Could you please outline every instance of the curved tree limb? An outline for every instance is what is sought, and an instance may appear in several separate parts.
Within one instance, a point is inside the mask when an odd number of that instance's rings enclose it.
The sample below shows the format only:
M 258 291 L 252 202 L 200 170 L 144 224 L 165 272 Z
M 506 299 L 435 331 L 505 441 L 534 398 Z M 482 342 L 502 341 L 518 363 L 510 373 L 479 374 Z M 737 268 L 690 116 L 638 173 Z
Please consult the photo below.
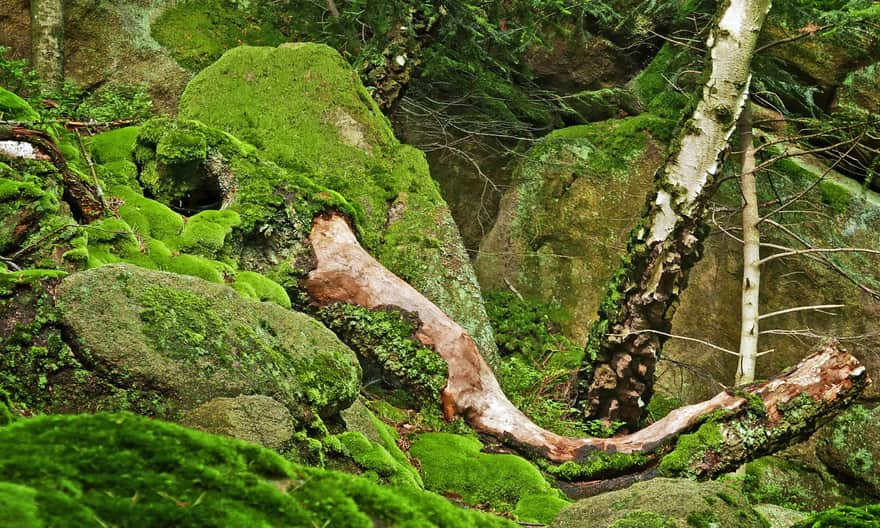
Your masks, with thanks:
M 680 434 L 694 427 L 708 414 L 721 410 L 736 414 L 746 410 L 748 393 L 760 397 L 767 410 L 766 426 L 786 432 L 774 443 L 767 443 L 766 448 L 776 448 L 786 438 L 808 433 L 815 424 L 839 406 L 847 403 L 859 393 L 868 381 L 865 369 L 854 357 L 829 345 L 805 359 L 795 368 L 769 381 L 748 387 L 741 394 L 725 391 L 706 401 L 675 410 L 666 417 L 635 433 L 613 438 L 574 438 L 561 436 L 538 427 L 512 404 L 503 393 L 498 382 L 467 332 L 411 286 L 385 268 L 362 248 L 346 218 L 338 213 L 329 213 L 314 220 L 310 238 L 316 262 L 304 285 L 312 302 L 321 305 L 342 302 L 376 310 L 392 307 L 415 315 L 419 323 L 413 337 L 424 345 L 432 348 L 446 361 L 448 368 L 447 384 L 440 395 L 444 416 L 448 419 L 463 417 L 475 431 L 493 436 L 524 452 L 556 462 L 583 461 L 595 452 L 634 454 L 651 454 L 666 446 Z M 794 408 L 812 418 L 795 423 L 787 417 Z M 737 454 L 737 459 L 747 459 L 763 448 L 758 444 L 750 452 Z M 797 398 L 805 393 L 809 401 L 798 402 Z

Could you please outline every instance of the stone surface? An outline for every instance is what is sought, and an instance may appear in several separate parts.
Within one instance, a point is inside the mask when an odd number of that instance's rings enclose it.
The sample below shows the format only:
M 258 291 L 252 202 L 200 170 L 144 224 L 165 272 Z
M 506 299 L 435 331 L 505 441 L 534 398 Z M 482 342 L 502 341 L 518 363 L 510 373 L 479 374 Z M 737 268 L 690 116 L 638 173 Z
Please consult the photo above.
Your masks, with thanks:
M 219 434 L 236 438 L 272 449 L 279 449 L 293 437 L 293 420 L 287 408 L 279 402 L 269 397 L 258 395 L 243 395 L 232 398 L 216 398 L 186 413 L 181 424 L 210 433 Z
M 513 188 L 503 197 L 497 221 L 483 242 L 475 264 L 481 285 L 486 290 L 507 290 L 510 284 L 526 297 L 563 306 L 569 318 L 564 327 L 565 333 L 577 342 L 585 342 L 589 324 L 595 319 L 598 305 L 625 249 L 626 236 L 638 218 L 655 170 L 662 160 L 662 147 L 649 138 L 650 115 L 569 128 L 556 132 L 531 149 L 515 172 Z M 621 150 L 613 154 L 601 151 L 604 141 L 615 141 Z
M 770 528 L 788 528 L 805 519 L 807 515 L 799 511 L 786 508 L 771 504 L 759 504 L 754 507 L 763 520 L 764 519 Z
M 876 497 L 880 497 L 880 406 L 870 410 L 860 406 L 854 406 L 836 418 L 819 433 L 816 450 L 818 456 L 831 470 L 848 480 L 856 483 L 867 492 Z
M 637 483 L 627 489 L 606 493 L 577 502 L 562 511 L 552 524 L 552 528 L 616 528 L 633 527 L 668 528 L 703 527 L 724 528 L 756 528 L 765 526 L 756 511 L 751 507 L 746 499 L 733 485 L 715 481 L 701 482 L 673 479 L 658 478 Z
M 107 84 L 145 84 L 156 108 L 164 113 L 176 113 L 177 101 L 191 74 L 180 67 L 150 35 L 150 23 L 164 8 L 166 1 L 125 0 L 110 2 L 96 2 L 92 0 L 64 1 L 65 14 L 64 39 L 65 73 L 66 79 L 85 86 L 95 87 Z M 28 2 L 16 0 L 0 0 L 0 45 L 11 47 L 13 57 L 28 57 L 30 50 L 30 23 Z
M 127 391 L 129 400 L 139 394 L 158 403 L 157 413 L 172 417 L 219 397 L 229 398 L 253 394 L 269 395 L 288 409 L 295 419 L 307 421 L 317 414 L 325 416 L 349 405 L 359 392 L 361 370 L 353 353 L 322 325 L 310 317 L 271 304 L 249 301 L 230 288 L 195 278 L 123 265 L 109 265 L 68 276 L 58 288 L 57 297 L 66 336 L 78 355 L 101 379 Z M 119 408 L 110 401 L 102 402 L 81 387 L 72 395 L 89 401 L 83 404 L 105 409 Z M 72 399 L 70 411 L 84 411 Z

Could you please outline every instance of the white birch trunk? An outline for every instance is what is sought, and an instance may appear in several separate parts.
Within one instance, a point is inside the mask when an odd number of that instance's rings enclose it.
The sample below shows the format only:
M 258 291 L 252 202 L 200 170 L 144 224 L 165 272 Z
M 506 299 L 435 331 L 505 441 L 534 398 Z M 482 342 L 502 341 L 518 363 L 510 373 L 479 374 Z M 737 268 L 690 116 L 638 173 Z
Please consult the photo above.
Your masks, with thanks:
M 752 124 L 749 102 L 747 103 L 740 118 L 740 140 L 742 151 L 741 186 L 743 202 L 742 220 L 743 224 L 743 268 L 741 330 L 739 353 L 740 357 L 736 378 L 736 386 L 754 382 L 756 361 L 758 350 L 759 320 L 760 258 L 760 233 L 758 227 L 759 217 L 755 167 L 755 149 L 753 145 Z
M 717 26 L 708 40 L 709 56 L 702 96 L 692 116 L 686 123 L 673 153 L 657 174 L 656 193 L 648 203 L 641 225 L 630 237 L 627 257 L 609 289 L 599 314 L 599 322 L 592 328 L 587 350 L 595 370 L 585 403 L 591 417 L 623 421 L 632 426 L 637 424 L 653 391 L 653 374 L 665 338 L 660 334 L 642 332 L 646 330 L 669 331 L 680 293 L 686 285 L 688 271 L 700 257 L 705 228 L 703 212 L 718 170 L 748 93 L 751 60 L 762 25 L 771 4 L 770 0 L 728 0 L 722 4 Z

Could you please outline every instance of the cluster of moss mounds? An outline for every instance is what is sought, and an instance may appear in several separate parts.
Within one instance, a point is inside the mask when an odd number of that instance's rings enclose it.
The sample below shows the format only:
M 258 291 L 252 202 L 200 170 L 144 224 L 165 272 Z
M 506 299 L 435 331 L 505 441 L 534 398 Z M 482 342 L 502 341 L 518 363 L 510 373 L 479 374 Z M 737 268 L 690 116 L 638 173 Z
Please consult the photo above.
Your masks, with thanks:
M 67 416 L 47 416 L 19 420 L 0 428 L 0 524 L 31 528 L 50 526 L 86 527 L 99 526 L 275 527 L 290 526 L 330 526 L 360 528 L 407 526 L 457 528 L 512 527 L 516 525 L 504 519 L 455 507 L 442 497 L 411 487 L 384 487 L 355 476 L 292 464 L 273 451 L 232 439 L 202 433 L 171 424 L 123 413 Z
M 459 496 L 463 502 L 472 505 L 479 505 L 501 512 L 509 512 L 522 522 L 549 523 L 568 503 L 559 490 L 552 488 L 537 469 L 523 458 L 509 454 L 481 453 L 482 445 L 476 438 L 445 433 L 425 433 L 418 436 L 412 443 L 410 454 L 420 461 L 426 489 Z
M 837 528 L 841 527 L 854 528 L 875 528 L 880 527 L 880 504 L 874 504 L 872 505 L 855 507 L 853 506 L 841 506 L 817 513 L 791 527 L 792 528 Z

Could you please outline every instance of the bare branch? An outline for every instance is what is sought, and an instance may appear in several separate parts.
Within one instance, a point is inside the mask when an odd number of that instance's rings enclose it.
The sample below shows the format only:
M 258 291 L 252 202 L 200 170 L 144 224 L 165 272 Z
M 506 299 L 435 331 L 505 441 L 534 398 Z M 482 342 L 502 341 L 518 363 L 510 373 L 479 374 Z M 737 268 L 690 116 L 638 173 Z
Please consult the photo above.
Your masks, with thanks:
M 816 305 L 795 307 L 760 315 L 758 320 L 761 320 L 772 317 L 789 313 L 812 310 L 817 310 L 839 308 L 845 307 L 845 304 L 829 304 L 827 305 Z

